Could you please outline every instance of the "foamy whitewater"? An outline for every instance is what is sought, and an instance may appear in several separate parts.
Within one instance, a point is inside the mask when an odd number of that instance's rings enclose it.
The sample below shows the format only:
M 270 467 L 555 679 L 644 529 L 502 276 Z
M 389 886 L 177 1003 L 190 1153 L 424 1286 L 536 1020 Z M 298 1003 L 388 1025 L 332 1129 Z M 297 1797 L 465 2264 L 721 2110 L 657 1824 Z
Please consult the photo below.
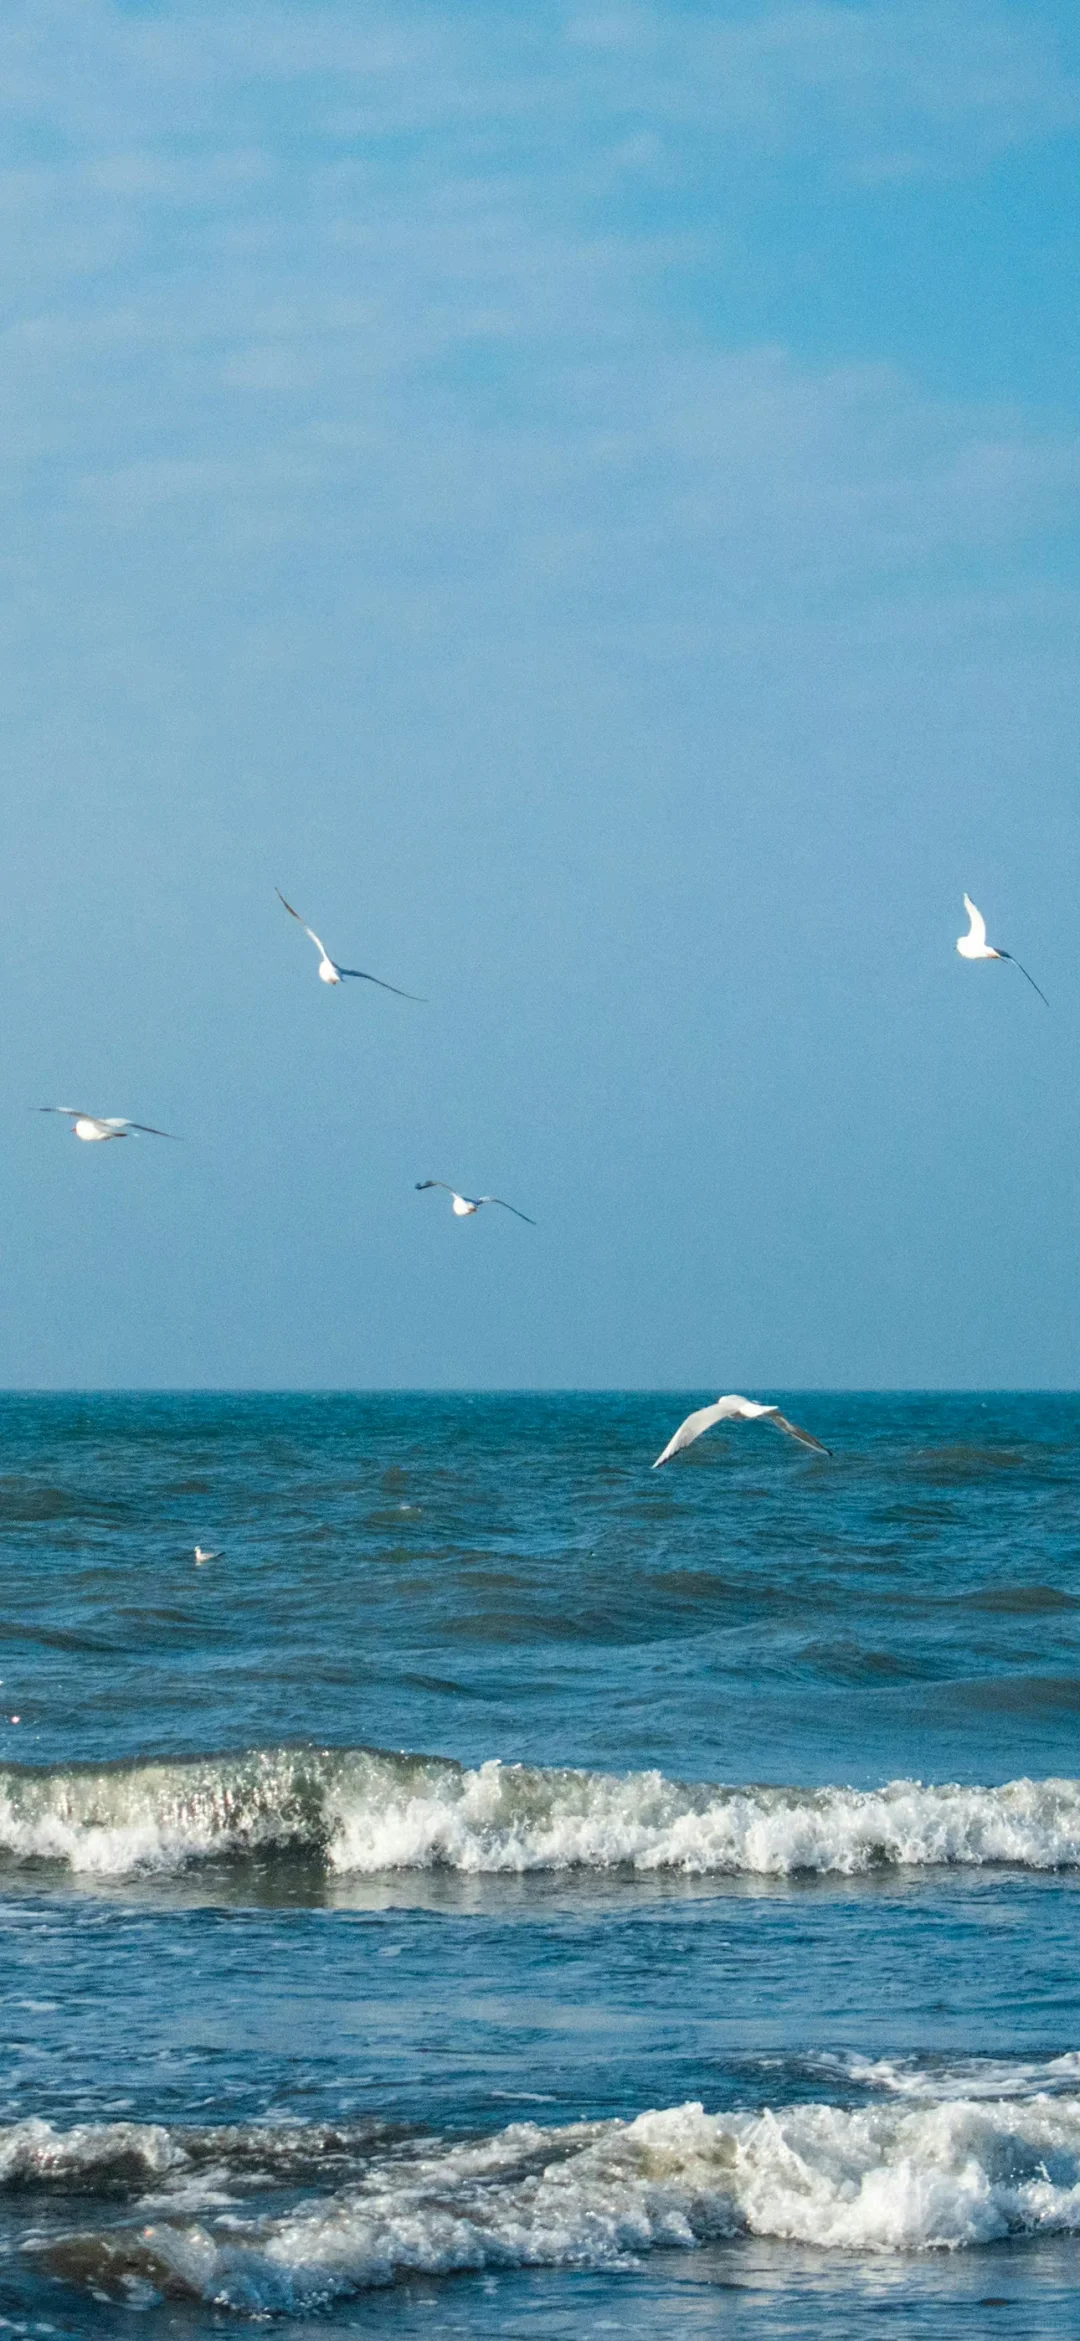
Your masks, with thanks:
M 545 2266 L 613 2267 L 656 2249 L 694 2250 L 707 2242 L 750 2234 L 845 2251 L 953 2250 L 1021 2235 L 1074 2234 L 1080 2227 L 1080 2098 L 1037 2096 L 1025 2104 L 962 2100 L 901 2111 L 889 2106 L 853 2113 L 828 2104 L 713 2117 L 698 2103 L 643 2113 L 631 2122 L 580 2123 L 559 2131 L 520 2121 L 485 2139 L 427 2141 L 391 2155 L 354 2143 L 364 2174 L 318 2203 L 278 2219 L 249 2219 L 235 2206 L 260 2176 L 314 2171 L 320 2142 L 286 2135 L 283 2155 L 272 2132 L 197 2138 L 124 2124 L 60 2134 L 37 2122 L 0 2134 L 0 2185 L 49 2187 L 84 2179 L 145 2188 L 132 2207 L 142 2224 L 79 2232 L 46 2249 L 51 2267 L 87 2274 L 121 2299 L 135 2287 L 258 2315 L 324 2309 L 338 2299 L 409 2276 Z M 192 2195 L 213 2206 L 212 2216 L 184 2216 Z M 350 2141 L 331 2141 L 339 2157 Z
M 653 1772 L 620 1776 L 489 1762 L 474 1768 L 380 1751 L 268 1749 L 229 1759 L 127 1766 L 98 1771 L 0 1772 L 0 1850 L 20 1862 L 59 1861 L 80 1872 L 117 1877 L 239 1855 L 309 1852 L 340 1874 L 443 1867 L 477 1875 L 570 1869 L 678 1870 L 689 1875 L 835 1873 L 851 1877 L 877 1867 L 1008 1864 L 1041 1870 L 1080 1864 L 1080 1780 L 1017 1780 L 992 1789 L 894 1780 L 878 1790 L 692 1786 Z
M 699 1392 L 662 1397 L 0 1398 L 0 2332 L 207 2341 L 227 2322 L 274 2320 L 286 2341 L 337 2329 L 383 2341 L 563 2341 L 581 2335 L 878 2341 L 885 2313 L 928 2340 L 1072 2341 L 1080 2209 L 1080 1400 L 776 1394 L 835 1450 L 831 1462 L 774 1439 L 716 1435 L 655 1476 L 650 1462 Z M 196 1572 L 195 1542 L 222 1555 Z

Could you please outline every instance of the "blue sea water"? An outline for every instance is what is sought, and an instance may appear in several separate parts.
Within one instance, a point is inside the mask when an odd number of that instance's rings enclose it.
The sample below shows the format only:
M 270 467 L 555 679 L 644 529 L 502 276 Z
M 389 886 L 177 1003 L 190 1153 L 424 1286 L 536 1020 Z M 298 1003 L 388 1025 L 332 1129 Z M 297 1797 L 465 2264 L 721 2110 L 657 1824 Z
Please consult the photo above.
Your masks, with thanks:
M 1072 1396 L 793 1395 L 781 1401 L 835 1451 L 820 1459 L 762 1426 L 717 1431 L 659 1474 L 649 1469 L 694 1394 L 0 1397 L 0 2332 L 201 2337 L 269 2318 L 276 2332 L 540 2337 L 940 2334 L 1066 2335 L 1075 2331 L 1080 2185 L 1080 1400 Z

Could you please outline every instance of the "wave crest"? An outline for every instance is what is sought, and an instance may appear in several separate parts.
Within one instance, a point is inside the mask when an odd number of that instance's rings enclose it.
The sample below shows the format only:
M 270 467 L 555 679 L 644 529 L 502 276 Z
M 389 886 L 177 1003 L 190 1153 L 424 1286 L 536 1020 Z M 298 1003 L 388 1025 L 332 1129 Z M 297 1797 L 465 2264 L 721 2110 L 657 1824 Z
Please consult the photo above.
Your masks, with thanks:
M 831 2249 L 882 2252 L 979 2246 L 1012 2235 L 1080 2232 L 1080 2098 L 1039 2095 L 1026 2102 L 974 2099 L 854 2110 L 825 2103 L 710 2116 L 699 2103 L 555 2130 L 521 2122 L 483 2140 L 423 2139 L 388 2153 L 374 2148 L 359 2179 L 277 2216 L 170 2217 L 160 2191 L 148 2207 L 167 2212 L 146 2226 L 69 2235 L 43 2253 L 54 2273 L 131 2300 L 134 2285 L 155 2296 L 196 2297 L 250 2315 L 309 2313 L 357 2292 L 414 2276 L 535 2266 L 618 2266 L 655 2247 L 686 2248 L 747 2233 Z M 83 2130 L 78 2151 L 104 2165 L 120 2151 L 130 2163 L 135 2141 L 125 2124 L 123 2138 L 105 2126 L 98 2144 Z M 172 2172 L 189 2157 L 168 2133 L 153 2132 L 143 2152 L 148 2173 Z M 59 2176 L 57 2151 L 39 2134 L 31 2148 Z
M 804 1872 L 853 1876 L 877 1867 L 1004 1864 L 1039 1870 L 1080 1866 L 1080 1780 L 1018 1780 L 994 1787 L 895 1781 L 877 1789 L 688 1785 L 654 1771 L 624 1775 L 487 1762 L 471 1770 L 446 1760 L 373 1751 L 269 1749 L 213 1758 L 49 1770 L 0 1766 L 0 1851 L 18 1863 L 49 1861 L 101 1876 L 174 1871 L 199 1860 L 306 1853 L 340 1874 L 446 1868 L 477 1875 L 577 1869 L 780 1876 Z

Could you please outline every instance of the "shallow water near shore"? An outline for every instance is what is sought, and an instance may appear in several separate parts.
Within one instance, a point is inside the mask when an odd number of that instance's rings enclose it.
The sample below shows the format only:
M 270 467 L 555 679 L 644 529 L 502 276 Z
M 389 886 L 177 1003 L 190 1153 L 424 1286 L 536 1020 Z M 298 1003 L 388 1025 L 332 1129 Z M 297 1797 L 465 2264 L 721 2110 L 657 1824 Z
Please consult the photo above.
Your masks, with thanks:
M 907 2330 L 1067 2334 L 1074 2311 L 1080 2210 L 1080 1401 L 1072 1397 L 774 1394 L 835 1450 L 826 1462 L 761 1426 L 714 1434 L 659 1474 L 650 1463 L 698 1393 L 675 1395 L 3 1397 L 0 1406 L 0 2312 L 14 2331 L 204 2335 L 270 2316 L 277 2332 L 490 2335 L 878 2333 L 891 2315 Z M 196 1570 L 196 1541 L 222 1556 Z

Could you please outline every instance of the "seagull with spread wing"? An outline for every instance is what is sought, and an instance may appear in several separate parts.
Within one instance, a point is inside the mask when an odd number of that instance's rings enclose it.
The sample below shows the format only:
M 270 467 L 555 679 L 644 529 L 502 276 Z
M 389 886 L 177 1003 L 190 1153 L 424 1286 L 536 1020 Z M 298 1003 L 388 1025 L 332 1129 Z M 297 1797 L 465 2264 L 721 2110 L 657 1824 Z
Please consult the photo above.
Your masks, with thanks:
M 333 961 L 322 941 L 275 887 L 279 899 L 291 916 L 301 924 L 305 932 L 316 946 L 320 954 L 320 963 L 317 971 L 321 980 L 328 985 L 338 985 L 345 977 L 369 981 L 400 996 L 410 1000 L 418 1000 L 418 996 L 409 994 L 366 972 L 344 967 Z
M 988 944 L 985 919 L 965 892 L 963 899 L 970 923 L 969 931 L 957 940 L 956 949 L 966 960 L 1003 960 L 1014 965 L 1048 1006 L 1047 998 L 1030 974 L 1012 954 Z
M 652 1467 L 657 1469 L 718 1422 L 730 1420 L 746 1421 L 767 1420 L 805 1446 L 827 1456 L 832 1452 L 811 1434 L 785 1417 L 775 1405 L 757 1403 L 735 1394 L 729 1394 L 719 1398 L 715 1403 L 691 1413 L 679 1427 Z
M 136 1134 L 150 1134 L 172 1139 L 177 1134 L 167 1133 L 150 1125 L 141 1125 L 128 1119 L 116 1117 L 108 1118 L 94 1117 L 81 1110 L 63 1106 L 47 1106 L 36 1110 L 70 1117 L 75 1137 L 86 1142 L 103 1142 Z
M 536 1222 L 503 1199 L 493 1195 L 485 1195 L 478 1198 L 468 1198 L 441 1181 L 430 1179 L 416 1183 L 416 1191 L 438 1188 L 450 1194 L 452 1199 L 452 1210 L 455 1216 L 463 1217 L 474 1215 L 483 1205 L 495 1204 L 507 1209 L 530 1225 L 536 1226 Z

